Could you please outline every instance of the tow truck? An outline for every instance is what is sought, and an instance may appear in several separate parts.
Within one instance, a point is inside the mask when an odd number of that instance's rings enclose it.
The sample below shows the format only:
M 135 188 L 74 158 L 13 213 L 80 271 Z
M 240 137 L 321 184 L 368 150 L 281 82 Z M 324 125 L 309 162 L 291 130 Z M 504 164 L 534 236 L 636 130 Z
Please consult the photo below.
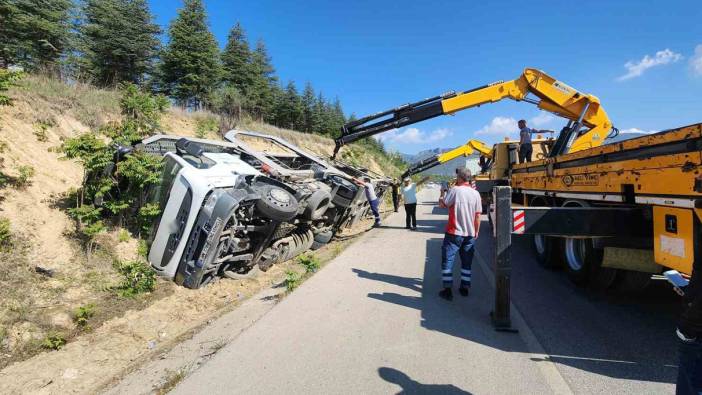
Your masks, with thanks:
M 619 134 L 597 97 L 577 90 L 537 69 L 528 68 L 512 81 L 500 81 L 459 93 L 452 92 L 404 105 L 345 124 L 336 140 L 335 154 L 345 144 L 386 131 L 504 99 L 530 103 L 567 120 L 557 138 L 537 142 L 541 154 L 532 162 L 516 164 L 516 143 L 498 143 L 493 147 L 489 181 L 508 183 L 512 188 L 512 210 L 518 218 L 514 233 L 533 236 L 533 247 L 539 262 L 549 268 L 564 266 L 570 279 L 576 284 L 605 288 L 615 285 L 627 290 L 641 290 L 647 286 L 653 274 L 659 274 L 669 267 L 690 276 L 702 250 L 700 243 L 702 210 L 702 124 L 695 124 L 606 145 L 605 140 Z

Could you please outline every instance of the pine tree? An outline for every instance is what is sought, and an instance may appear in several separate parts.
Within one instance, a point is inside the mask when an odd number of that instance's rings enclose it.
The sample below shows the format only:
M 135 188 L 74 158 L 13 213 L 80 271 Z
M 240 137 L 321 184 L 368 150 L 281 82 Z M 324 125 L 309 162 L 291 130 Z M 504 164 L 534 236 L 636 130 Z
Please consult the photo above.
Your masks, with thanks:
M 249 95 L 254 80 L 252 61 L 252 56 L 243 27 L 237 22 L 235 26 L 230 31 L 226 45 L 221 55 L 223 74 L 222 78 L 225 82 L 233 85 L 239 92 L 245 96 Z
M 273 88 L 277 83 L 277 78 L 263 41 L 259 40 L 252 55 L 252 66 L 253 80 L 249 96 L 250 106 L 250 111 L 255 118 L 263 120 L 272 120 L 275 116 L 273 102 Z
M 59 60 L 65 53 L 70 41 L 71 35 L 70 17 L 73 9 L 73 2 L 69 0 L 0 0 L 0 66 L 19 65 L 31 71 L 36 71 L 40 70 L 54 72 L 58 70 Z
M 301 99 L 303 110 L 303 125 L 301 130 L 307 133 L 313 133 L 315 129 L 315 125 L 319 122 L 316 118 L 315 105 L 315 95 L 314 90 L 310 82 L 307 82 L 304 90 Z
M 206 21 L 206 15 L 202 0 L 184 0 L 184 7 L 180 9 L 176 18 L 170 25 L 168 30 L 169 42 L 162 54 L 161 75 L 163 90 L 173 97 L 183 106 L 191 105 L 199 108 L 202 104 L 207 102 L 211 93 L 219 82 L 220 74 L 219 51 L 215 38 L 208 28 Z
M 81 34 L 82 67 L 95 83 L 101 86 L 112 86 L 122 82 L 140 83 L 146 73 L 150 72 L 159 44 L 158 36 L 160 28 L 152 22 L 152 16 L 145 0 L 86 0 L 84 8 L 84 22 L 78 27 Z
M 328 134 L 326 127 L 327 126 L 325 121 L 326 117 L 326 101 L 322 93 L 323 92 L 319 92 L 314 105 L 314 118 L 315 123 L 312 125 L 314 133 L 324 135 Z
M 343 126 L 346 121 L 340 101 L 337 96 L 331 108 L 332 129 L 331 130 L 332 133 L 337 133 Z
M 281 126 L 291 129 L 301 130 L 303 122 L 303 107 L 295 85 L 293 81 L 290 81 L 287 85 L 282 100 L 281 107 L 279 111 L 279 119 L 281 123 Z

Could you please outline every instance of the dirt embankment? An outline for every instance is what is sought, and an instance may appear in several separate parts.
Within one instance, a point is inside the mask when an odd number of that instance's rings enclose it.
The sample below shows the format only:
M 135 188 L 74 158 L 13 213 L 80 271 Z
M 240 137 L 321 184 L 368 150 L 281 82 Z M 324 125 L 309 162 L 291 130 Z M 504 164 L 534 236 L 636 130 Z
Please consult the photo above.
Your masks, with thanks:
M 137 255 L 137 239 L 116 228 L 98 237 L 93 253 L 87 256 L 84 241 L 77 236 L 74 223 L 67 215 L 67 209 L 74 206 L 68 196 L 81 185 L 83 174 L 80 164 L 63 159 L 57 149 L 62 140 L 97 128 L 109 121 L 119 119 L 117 92 L 77 84 L 70 86 L 48 78 L 30 77 L 11 93 L 15 101 L 14 107 L 0 107 L 0 217 L 10 221 L 11 244 L 0 252 L 0 393 L 37 392 L 52 393 L 91 392 L 160 351 L 173 345 L 183 336 L 260 289 L 282 281 L 286 269 L 296 266 L 289 262 L 275 267 L 256 280 L 218 282 L 201 290 L 187 290 L 160 279 L 155 292 L 132 299 L 117 297 L 112 289 L 120 280 L 113 266 L 114 260 L 134 259 Z M 298 133 L 263 124 L 242 122 L 242 128 L 280 136 L 320 156 L 328 156 L 333 148 L 333 140 L 319 136 Z M 188 136 L 195 135 L 197 115 L 171 108 L 161 121 L 164 132 Z M 94 314 L 85 328 L 74 323 L 74 312 L 79 306 L 94 305 Z M 365 165 L 376 172 L 388 169 L 381 159 L 359 151 Z M 48 339 L 60 339 L 68 342 L 60 351 L 48 351 L 43 348 Z

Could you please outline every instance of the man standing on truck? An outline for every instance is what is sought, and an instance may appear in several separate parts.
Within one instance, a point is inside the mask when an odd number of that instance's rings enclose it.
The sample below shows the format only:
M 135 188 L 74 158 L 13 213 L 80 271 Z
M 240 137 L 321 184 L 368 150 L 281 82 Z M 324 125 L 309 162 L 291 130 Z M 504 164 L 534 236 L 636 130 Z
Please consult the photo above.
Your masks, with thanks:
M 519 132 L 520 138 L 518 155 L 519 157 L 519 163 L 530 162 L 532 159 L 533 148 L 532 145 L 532 134 L 547 133 L 554 133 L 554 131 L 548 130 L 537 130 L 529 128 L 527 126 L 526 120 L 523 119 L 518 121 Z
M 688 286 L 684 287 L 683 308 L 676 333 L 679 339 L 679 362 L 676 394 L 681 395 L 702 393 L 702 263 L 696 260 L 693 268 L 692 277 Z
M 472 262 L 475 250 L 475 241 L 478 237 L 482 207 L 480 195 L 470 184 L 471 175 L 470 170 L 463 168 L 456 168 L 456 185 L 447 192 L 439 201 L 440 206 L 448 209 L 448 221 L 442 246 L 442 281 L 444 289 L 438 295 L 447 300 L 452 300 L 453 267 L 457 252 L 461 260 L 461 279 L 459 293 L 463 296 L 468 296 L 471 283 L 471 272 Z

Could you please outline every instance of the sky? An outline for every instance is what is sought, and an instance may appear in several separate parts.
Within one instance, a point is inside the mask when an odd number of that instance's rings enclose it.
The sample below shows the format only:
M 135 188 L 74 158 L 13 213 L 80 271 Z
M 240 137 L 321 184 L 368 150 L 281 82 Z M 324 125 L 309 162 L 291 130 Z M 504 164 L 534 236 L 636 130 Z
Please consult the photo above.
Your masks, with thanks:
M 702 122 L 702 18 L 702 4 L 699 0 L 681 1 L 496 1 L 389 1 L 385 0 L 335 1 L 266 1 L 205 0 L 211 29 L 223 47 L 230 28 L 238 21 L 245 29 L 251 42 L 263 38 L 281 82 L 294 81 L 300 90 L 308 80 L 327 97 L 340 99 L 347 114 L 353 113 L 360 117 L 452 90 L 463 91 L 492 82 L 517 78 L 525 67 L 537 68 L 581 91 L 597 96 L 617 128 L 624 132 L 653 132 Z M 531 104 L 506 100 L 423 122 L 378 136 L 389 149 L 409 154 L 435 147 L 451 148 L 474 138 L 491 143 L 517 134 L 516 119 L 526 119 L 533 128 L 560 130 L 566 121 L 538 110 Z M 182 3 L 175 0 L 149 0 L 157 23 L 165 29 Z

